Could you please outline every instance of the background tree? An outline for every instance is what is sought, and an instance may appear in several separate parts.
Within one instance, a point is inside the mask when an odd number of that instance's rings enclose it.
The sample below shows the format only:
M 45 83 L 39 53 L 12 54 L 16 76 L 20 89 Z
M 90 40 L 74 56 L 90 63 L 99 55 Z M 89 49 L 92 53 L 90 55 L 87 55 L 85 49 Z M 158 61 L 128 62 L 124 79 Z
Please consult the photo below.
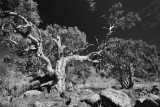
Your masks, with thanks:
M 154 72 L 155 76 L 158 72 L 158 68 L 159 62 L 157 54 L 156 47 L 151 45 L 149 45 L 141 40 L 138 41 L 134 40 L 127 40 L 116 38 L 111 38 L 105 43 L 107 44 L 102 44 L 101 48 L 102 47 L 104 49 L 102 53 L 101 53 L 104 58 L 103 58 L 101 62 L 105 65 L 106 65 L 106 69 L 109 65 L 112 66 L 111 69 L 110 75 L 111 75 L 119 81 L 123 89 L 124 88 L 132 88 L 133 86 L 133 81 L 132 77 L 134 76 L 137 77 L 144 78 Z
M 107 36 L 105 41 L 102 41 L 98 47 L 98 50 L 104 50 L 99 55 L 103 57 L 100 61 L 99 67 L 100 66 L 105 69 L 107 69 L 107 66 L 112 69 L 111 71 L 118 71 L 120 73 L 117 73 L 117 74 L 125 74 L 123 75 L 119 75 L 115 77 L 121 82 L 122 88 L 129 88 L 133 86 L 132 78 L 133 66 L 131 62 L 129 62 L 133 60 L 131 56 L 127 56 L 129 55 L 133 55 L 134 54 L 130 53 L 130 50 L 126 50 L 129 48 L 126 46 L 131 44 L 125 44 L 125 41 L 118 43 L 122 40 L 120 39 L 114 38 L 116 39 L 110 38 L 108 41 L 108 36 Z M 127 28 L 131 28 L 131 27 L 135 26 L 135 23 L 141 21 L 141 19 L 138 14 L 139 13 L 130 12 L 128 13 L 123 10 L 122 9 L 122 5 L 120 2 L 116 3 L 101 17 L 106 18 L 108 25 L 107 27 L 102 27 L 108 29 L 109 31 L 107 35 L 111 35 L 113 32 L 119 28 L 122 28 L 123 30 Z M 113 61 L 113 62 L 108 64 L 107 60 L 108 62 Z M 108 54 L 110 55 L 112 56 L 108 56 Z M 105 49 L 110 49 L 108 50 Z M 115 51 L 112 50 L 117 50 Z M 127 53 L 124 52 L 129 52 Z M 110 58 L 108 59 L 105 58 Z M 111 48 L 108 48 L 109 47 Z
M 101 45 L 98 46 L 98 50 L 103 50 L 107 44 L 107 43 L 109 37 L 107 36 L 111 36 L 113 32 L 117 30 L 119 28 L 123 29 L 123 30 L 127 28 L 131 28 L 131 27 L 135 26 L 136 22 L 140 22 L 141 20 L 141 19 L 138 14 L 139 13 L 129 12 L 127 13 L 126 11 L 121 8 L 123 7 L 122 3 L 118 2 L 119 3 L 116 3 L 108 10 L 107 11 L 102 17 L 105 19 L 106 19 L 107 26 L 106 27 L 102 27 L 109 30 L 108 34 L 107 32 L 106 40 L 101 42 L 101 43 L 97 43 Z M 99 69 L 105 69 L 106 71 L 105 66 L 103 63 L 94 63 L 93 67 L 94 66 L 95 66 L 98 72 L 99 71 L 101 70 Z M 103 56 L 104 55 L 99 55 L 97 56 L 96 54 L 96 58 L 100 59 L 97 57 L 102 57 L 101 58 L 102 60 Z M 98 42 L 98 40 L 96 41 Z
M 110 35 L 116 30 L 118 29 L 116 28 L 122 28 L 124 30 L 126 28 L 130 28 L 134 26 L 135 26 L 135 22 L 137 22 L 141 21 L 141 19 L 138 14 L 139 13 L 129 12 L 127 13 L 126 11 L 121 8 L 123 7 L 122 3 L 118 2 L 119 3 L 115 3 L 102 17 L 106 19 L 107 21 L 108 26 L 106 27 L 102 27 L 109 30 L 108 34 L 106 35 Z

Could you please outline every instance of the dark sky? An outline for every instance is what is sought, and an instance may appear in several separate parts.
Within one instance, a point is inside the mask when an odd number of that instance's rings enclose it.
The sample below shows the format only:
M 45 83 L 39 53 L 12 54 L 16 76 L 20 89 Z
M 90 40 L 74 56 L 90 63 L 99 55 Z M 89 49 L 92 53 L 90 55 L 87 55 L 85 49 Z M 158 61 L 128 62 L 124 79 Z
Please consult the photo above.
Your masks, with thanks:
M 140 17 L 142 17 L 142 21 L 133 28 L 125 30 L 126 31 L 118 30 L 114 33 L 113 32 L 113 37 L 117 36 L 118 37 L 126 39 L 133 38 L 131 39 L 137 40 L 141 39 L 145 41 L 149 44 L 152 44 L 157 46 L 158 51 L 160 51 L 160 42 L 159 38 L 160 34 L 160 26 L 157 24 L 154 26 L 150 27 L 150 25 L 155 25 L 155 23 L 159 23 L 157 18 L 155 13 L 152 18 L 152 14 L 153 11 L 152 11 L 155 6 L 151 6 L 153 1 L 160 1 L 158 0 L 36 0 L 38 3 L 38 8 L 42 21 L 43 21 L 40 25 L 40 27 L 44 29 L 45 28 L 47 24 L 58 24 L 62 26 L 68 26 L 72 27 L 73 26 L 77 26 L 79 29 L 87 34 L 87 38 L 88 42 L 93 43 L 95 43 L 95 38 L 93 37 L 97 36 L 100 41 L 104 39 L 108 31 L 102 28 L 102 27 L 106 25 L 106 21 L 102 18 L 100 16 L 104 14 L 106 10 L 110 8 L 114 3 L 118 2 L 122 2 L 123 6 L 126 11 L 133 11 L 138 12 L 140 13 Z M 0 59 L 6 52 L 6 48 L 1 46 L 0 49 Z M 91 10 L 89 3 L 86 1 L 92 1 L 97 4 L 95 4 L 95 9 Z M 147 17 L 144 16 L 149 12 L 151 15 Z M 151 23 L 147 24 L 146 23 L 146 22 L 150 22 L 152 19 Z M 152 10 L 150 11 L 148 12 L 148 10 Z M 156 11 L 160 11 L 160 8 L 159 10 Z M 151 9 L 149 8 L 152 7 Z M 160 16 L 159 19 L 160 21 Z

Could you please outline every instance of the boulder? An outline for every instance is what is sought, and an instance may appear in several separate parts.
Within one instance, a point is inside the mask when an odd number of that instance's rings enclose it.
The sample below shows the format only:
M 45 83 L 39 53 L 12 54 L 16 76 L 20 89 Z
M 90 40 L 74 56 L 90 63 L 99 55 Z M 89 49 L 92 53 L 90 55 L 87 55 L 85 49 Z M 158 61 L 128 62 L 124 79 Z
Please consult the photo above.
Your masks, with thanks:
M 30 98 L 34 96 L 40 96 L 38 95 L 42 94 L 42 92 L 37 90 L 32 90 L 28 91 L 24 92 L 26 93 L 22 93 L 24 94 L 19 97 L 21 98 Z
M 91 102 L 92 103 L 94 103 L 98 101 L 99 99 L 100 101 L 100 95 L 95 93 L 91 90 L 87 89 L 84 90 L 83 89 L 79 95 L 80 100 L 87 100 Z
M 153 94 L 158 95 L 159 95 L 160 92 L 157 85 L 154 85 L 151 90 L 150 92 Z
M 146 99 L 142 102 L 139 100 L 137 100 L 134 106 L 135 107 L 160 107 L 158 103 L 152 99 L 146 98 L 148 99 Z
M 134 106 L 135 107 L 160 107 L 160 101 L 159 96 L 154 95 L 152 94 L 148 94 L 150 95 L 145 95 L 140 97 L 136 102 Z
M 119 90 L 111 89 L 113 88 L 107 88 L 109 89 L 102 90 L 100 94 L 100 95 L 102 102 L 103 106 L 120 107 L 131 107 L 131 100 L 126 93 L 123 92 Z
M 95 94 L 93 95 L 89 96 L 91 97 L 86 97 L 85 99 L 81 99 L 81 103 L 82 102 L 84 101 L 87 105 L 88 104 L 92 107 L 99 107 L 101 99 L 100 100 L 100 95 L 99 94 Z
M 76 94 L 78 95 L 74 95 L 70 96 L 70 102 L 69 107 L 78 106 L 80 104 L 85 104 L 82 106 L 87 105 L 85 107 L 88 105 L 89 106 L 94 107 L 98 107 L 99 101 L 100 101 L 100 97 L 99 94 L 94 93 L 92 90 L 86 89 L 85 89 L 81 90 L 81 91 Z

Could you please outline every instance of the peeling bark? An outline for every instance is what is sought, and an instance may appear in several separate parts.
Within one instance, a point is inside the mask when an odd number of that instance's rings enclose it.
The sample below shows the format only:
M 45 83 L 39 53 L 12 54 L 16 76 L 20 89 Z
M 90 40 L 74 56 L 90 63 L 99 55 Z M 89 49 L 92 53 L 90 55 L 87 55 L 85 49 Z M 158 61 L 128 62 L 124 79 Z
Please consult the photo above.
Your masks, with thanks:
M 61 57 L 59 61 L 58 59 L 56 66 L 55 73 L 58 79 L 57 88 L 59 91 L 59 92 L 63 92 L 64 91 L 66 86 L 65 85 L 65 81 L 66 75 L 65 70 L 66 66 L 70 61 L 75 60 L 86 61 L 84 60 L 88 61 L 92 61 L 93 60 L 89 59 L 89 57 L 91 54 L 85 56 L 75 55 L 74 55 L 66 57 Z M 97 61 L 95 60 L 95 62 L 99 62 Z

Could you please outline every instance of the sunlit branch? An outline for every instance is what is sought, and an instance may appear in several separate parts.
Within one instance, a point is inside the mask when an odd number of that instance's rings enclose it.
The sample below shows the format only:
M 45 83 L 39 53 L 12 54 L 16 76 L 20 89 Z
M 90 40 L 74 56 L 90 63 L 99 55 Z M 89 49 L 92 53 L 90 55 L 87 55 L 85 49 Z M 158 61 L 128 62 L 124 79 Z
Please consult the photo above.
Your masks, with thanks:
M 22 16 L 15 12 L 11 12 L 8 14 L 13 15 L 15 15 L 19 17 L 24 20 L 24 23 L 25 21 L 26 25 L 20 25 L 16 28 L 26 27 L 30 26 L 30 22 L 28 22 L 26 18 Z
M 111 23 L 106 16 L 106 15 L 101 16 L 106 19 L 109 24 L 109 28 L 105 27 L 101 27 L 107 29 L 110 31 L 106 34 L 109 35 L 110 35 L 114 32 L 112 31 L 115 26 L 113 25 L 115 24 L 111 24 Z
M 2 28 L 3 31 L 5 31 L 4 27 L 5 25 L 5 23 L 4 23 L 1 28 Z
M 94 46 L 94 44 L 89 44 L 84 47 L 79 50 L 84 50 L 88 48 L 90 46 Z
M 10 44 L 12 51 L 14 49 L 13 46 L 13 44 L 17 46 L 18 45 L 16 41 L 9 39 L 4 40 L 9 42 L 8 43 Z
M 66 57 L 66 59 L 68 59 L 67 63 L 68 62 L 70 62 L 72 60 L 78 60 L 82 62 L 85 61 L 87 61 L 95 63 L 99 63 L 99 60 L 93 60 L 89 58 L 90 56 L 90 54 L 86 55 L 82 56 L 84 55 L 74 55 Z
M 40 32 L 39 28 L 37 28 L 37 26 L 31 22 L 29 22 L 26 18 L 21 15 L 17 14 L 19 13 L 13 12 L 9 12 L 7 11 L 5 12 L 11 15 L 20 17 L 22 20 L 23 18 L 23 20 L 26 24 L 25 25 L 21 25 L 17 26 L 17 28 L 21 28 L 24 27 L 24 28 L 29 26 L 33 26 Z
M 20 15 L 15 12 L 6 12 L 9 13 L 11 15 L 21 17 L 19 18 L 23 19 L 26 24 L 24 25 L 20 25 L 17 27 L 15 28 L 23 28 L 31 26 L 29 27 L 35 27 L 38 31 L 40 39 L 39 41 L 39 39 L 34 37 L 31 33 L 31 31 L 29 35 L 27 35 L 27 38 L 33 41 L 33 43 L 32 41 L 33 45 L 35 45 L 35 49 L 37 53 L 37 56 L 42 59 L 42 60 L 46 62 L 47 65 L 46 66 L 47 71 L 52 74 L 54 74 L 54 68 L 53 70 L 52 65 L 50 59 L 44 55 L 43 50 L 42 42 L 40 29 L 35 26 L 32 22 L 30 22 L 24 17 Z M 5 23 L 2 27 L 2 30 L 6 30 L 4 28 Z M 17 44 L 17 43 L 12 40 L 10 41 L 14 43 Z
M 18 43 L 10 38 L 7 40 L 16 45 L 18 45 Z
M 109 30 L 110 31 L 106 34 L 109 35 L 110 35 L 114 32 L 112 31 L 115 26 L 110 24 L 109 28 L 105 27 L 102 27 Z
M 93 52 L 87 55 L 88 56 L 87 60 L 94 63 L 99 63 L 101 59 L 97 60 L 93 60 L 89 58 L 89 57 L 94 54 L 97 55 L 101 55 L 99 54 L 103 51 L 101 50 L 97 52 Z
M 81 51 L 85 50 L 90 46 L 94 46 L 94 44 L 90 44 L 86 45 L 86 46 L 82 48 L 76 49 L 70 52 L 68 52 L 74 54 L 72 53 L 77 52 L 83 50 Z
M 27 25 L 20 25 L 16 28 L 19 28 L 24 27 L 24 28 L 29 26 L 33 26 L 38 30 L 39 36 L 40 38 L 41 39 L 41 34 L 39 29 L 31 22 L 30 22 L 24 17 L 15 12 L 11 12 L 8 14 L 15 15 L 16 15 L 22 19 L 23 19 L 26 24 Z M 40 41 L 36 38 L 34 37 L 30 34 L 29 33 L 28 38 L 36 42 L 37 43 L 37 47 L 41 41 L 40 39 Z

